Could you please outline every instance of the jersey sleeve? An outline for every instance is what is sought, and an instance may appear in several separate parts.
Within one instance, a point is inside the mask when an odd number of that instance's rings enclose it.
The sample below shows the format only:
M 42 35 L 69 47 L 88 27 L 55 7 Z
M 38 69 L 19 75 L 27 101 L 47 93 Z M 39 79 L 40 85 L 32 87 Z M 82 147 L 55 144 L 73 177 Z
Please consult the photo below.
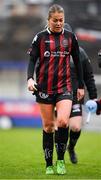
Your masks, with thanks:
M 28 51 L 29 56 L 30 54 L 29 61 L 27 72 L 27 80 L 31 78 L 33 78 L 34 71 L 35 69 L 35 65 L 38 59 L 39 55 L 39 48 L 40 50 L 39 45 L 39 39 L 38 35 L 36 35 L 33 40 L 31 46 Z
M 74 34 L 71 35 L 73 35 L 72 38 L 72 46 L 71 53 L 74 63 L 76 70 L 77 75 L 78 83 L 80 89 L 84 88 L 83 73 L 82 67 L 79 56 L 79 48 L 77 40 Z
M 89 96 L 90 99 L 96 99 L 97 97 L 97 88 L 96 88 L 94 76 L 93 71 L 90 60 L 85 51 L 81 50 L 83 51 L 80 51 L 80 56 L 82 64 L 83 70 L 84 83 L 85 83 Z

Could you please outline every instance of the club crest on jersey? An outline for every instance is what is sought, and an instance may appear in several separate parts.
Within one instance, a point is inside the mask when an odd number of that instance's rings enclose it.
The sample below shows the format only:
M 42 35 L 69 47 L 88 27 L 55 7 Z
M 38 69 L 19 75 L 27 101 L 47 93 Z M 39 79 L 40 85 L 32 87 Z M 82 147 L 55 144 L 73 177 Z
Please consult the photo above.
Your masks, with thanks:
M 64 47 L 68 47 L 68 40 L 67 39 L 63 39 L 61 42 L 61 45 Z
M 48 98 L 49 95 L 42 92 L 39 92 L 39 94 L 40 98 L 44 99 Z

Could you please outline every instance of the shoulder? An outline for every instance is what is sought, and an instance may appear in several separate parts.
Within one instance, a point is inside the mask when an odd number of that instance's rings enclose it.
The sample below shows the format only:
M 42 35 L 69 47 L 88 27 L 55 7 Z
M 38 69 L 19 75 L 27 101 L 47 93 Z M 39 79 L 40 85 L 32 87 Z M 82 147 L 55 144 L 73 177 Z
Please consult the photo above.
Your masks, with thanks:
M 35 41 L 37 41 L 43 37 L 48 34 L 47 30 L 45 29 L 37 33 L 34 37 L 32 41 L 32 45 Z
M 42 36 L 48 34 L 48 33 L 47 29 L 43 29 L 43 30 L 37 33 L 37 36 Z
M 89 59 L 87 54 L 83 48 L 81 47 L 79 47 L 80 55 L 81 57 L 82 55 L 83 59 Z
M 67 29 L 64 29 L 64 36 L 67 38 L 71 37 L 69 38 L 73 39 L 77 39 L 76 38 L 75 34 Z
M 66 28 L 64 28 L 64 33 L 67 34 L 71 34 L 72 36 L 73 32 Z
M 77 37 L 73 31 L 69 31 L 68 29 L 64 29 L 64 35 L 68 37 L 71 37 L 73 39 L 71 40 L 76 40 L 77 42 Z

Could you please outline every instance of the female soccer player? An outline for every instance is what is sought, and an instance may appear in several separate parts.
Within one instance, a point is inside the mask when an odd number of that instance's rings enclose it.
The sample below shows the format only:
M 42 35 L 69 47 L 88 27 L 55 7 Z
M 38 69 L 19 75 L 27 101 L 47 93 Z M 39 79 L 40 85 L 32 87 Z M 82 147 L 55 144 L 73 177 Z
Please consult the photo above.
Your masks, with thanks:
M 28 87 L 29 91 L 33 91 L 36 95 L 36 102 L 39 104 L 43 127 L 43 147 L 45 156 L 46 164 L 46 174 L 54 174 L 53 165 L 53 148 L 54 118 L 54 108 L 56 105 L 57 113 L 57 121 L 59 122 L 57 142 L 57 174 L 65 174 L 66 172 L 64 160 L 64 154 L 66 150 L 67 129 L 65 132 L 64 130 L 68 125 L 72 104 L 72 90 L 70 72 L 70 54 L 73 58 L 73 59 L 77 73 L 78 82 L 79 82 L 77 93 L 77 96 L 79 100 L 83 98 L 84 94 L 84 88 L 82 73 L 82 69 L 81 64 L 79 58 L 79 52 L 78 43 L 76 39 L 74 34 L 64 29 L 64 21 L 65 19 L 64 14 L 64 10 L 60 5 L 54 4 L 56 5 L 51 6 L 48 13 L 48 25 L 46 29 L 38 33 L 33 39 L 31 48 L 29 52 L 30 56 L 30 59 L 28 67 Z M 38 62 L 36 70 L 36 80 L 33 76 L 35 68 L 36 62 Z

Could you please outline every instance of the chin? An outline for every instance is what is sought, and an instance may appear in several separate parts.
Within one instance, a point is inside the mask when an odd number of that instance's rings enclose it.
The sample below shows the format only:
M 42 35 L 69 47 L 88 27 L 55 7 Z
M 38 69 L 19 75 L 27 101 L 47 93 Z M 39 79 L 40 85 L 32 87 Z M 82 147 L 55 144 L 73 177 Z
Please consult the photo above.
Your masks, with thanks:
M 54 31 L 58 33 L 62 31 L 62 29 L 57 29 Z

